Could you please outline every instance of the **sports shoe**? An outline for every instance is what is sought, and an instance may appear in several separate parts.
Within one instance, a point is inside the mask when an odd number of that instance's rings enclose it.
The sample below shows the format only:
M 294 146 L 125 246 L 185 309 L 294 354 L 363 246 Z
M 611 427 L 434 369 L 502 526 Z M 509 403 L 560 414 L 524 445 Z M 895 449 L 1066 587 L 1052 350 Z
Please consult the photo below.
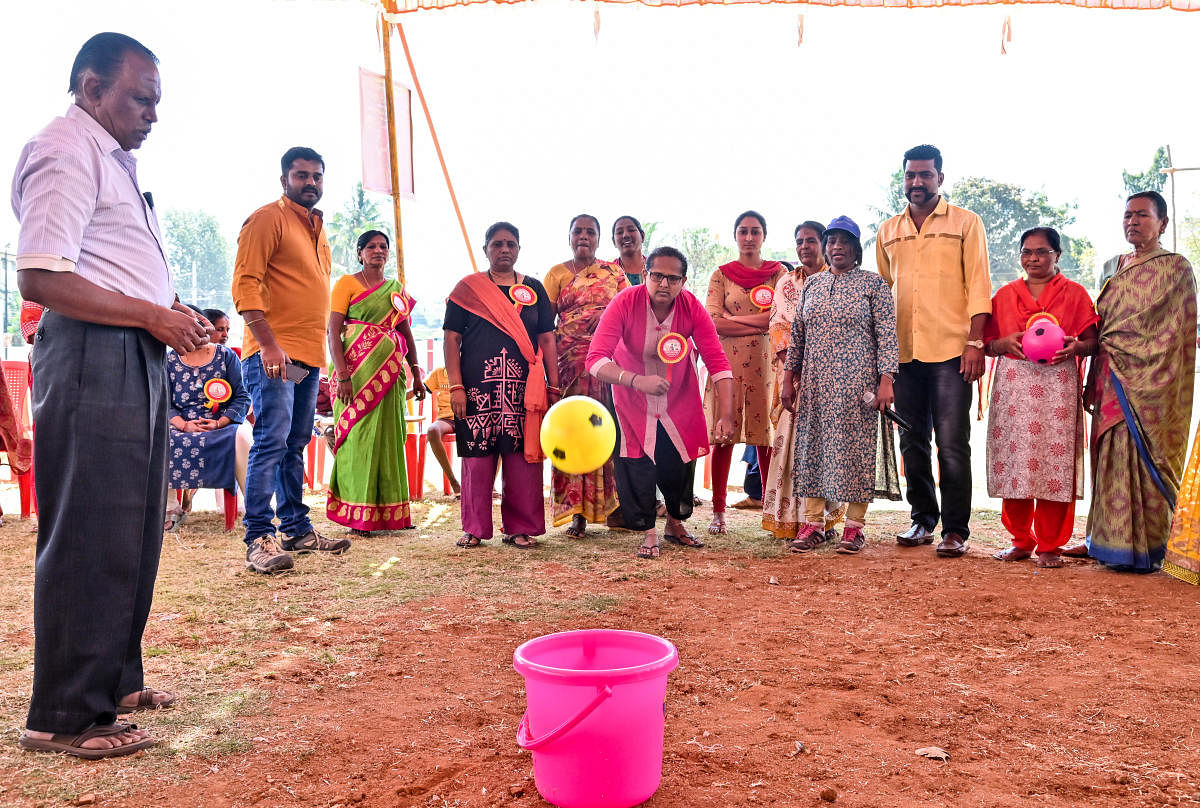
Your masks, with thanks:
M 327 552 L 334 554 L 340 554 L 351 548 L 351 541 L 347 539 L 329 539 L 320 534 L 314 529 L 310 529 L 310 531 L 302 536 L 286 538 L 282 544 L 284 550 L 300 553 Z
M 248 546 L 246 556 L 247 568 L 255 572 L 263 574 L 273 574 L 293 569 L 294 563 L 291 555 L 283 551 L 275 535 L 269 534 L 255 539 Z
M 865 546 L 865 537 L 861 528 L 853 526 L 847 526 L 844 531 L 842 539 L 835 551 L 842 554 L 856 554 L 862 551 Z
M 797 538 L 790 542 L 789 548 L 792 552 L 803 553 L 810 552 L 819 548 L 826 542 L 826 534 L 818 525 L 805 524 L 799 528 Z

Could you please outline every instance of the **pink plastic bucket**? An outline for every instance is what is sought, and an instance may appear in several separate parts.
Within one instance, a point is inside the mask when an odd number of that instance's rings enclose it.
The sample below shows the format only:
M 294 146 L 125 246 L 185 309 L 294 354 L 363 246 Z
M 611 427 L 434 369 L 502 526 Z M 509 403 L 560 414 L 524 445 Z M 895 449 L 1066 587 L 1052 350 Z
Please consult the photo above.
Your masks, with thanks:
M 514 652 L 514 668 L 526 678 L 527 710 L 517 731 L 517 744 L 532 752 L 535 782 L 542 797 L 561 808 L 628 808 L 646 801 L 655 793 L 661 780 L 667 675 L 678 666 L 678 653 L 670 641 L 640 632 L 608 630 L 583 630 L 546 635 L 524 643 Z

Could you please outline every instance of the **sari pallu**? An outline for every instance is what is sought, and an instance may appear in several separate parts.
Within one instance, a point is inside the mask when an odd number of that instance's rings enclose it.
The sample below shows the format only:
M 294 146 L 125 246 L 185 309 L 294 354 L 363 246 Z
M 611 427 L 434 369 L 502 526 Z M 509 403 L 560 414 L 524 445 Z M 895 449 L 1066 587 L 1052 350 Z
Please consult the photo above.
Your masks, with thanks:
M 583 395 L 592 397 L 611 409 L 613 405 L 611 387 L 586 372 L 586 358 L 592 337 L 603 313 L 618 293 L 629 285 L 620 268 L 598 261 L 579 272 L 560 293 L 557 302 L 559 321 L 556 334 L 560 386 L 564 396 Z M 570 475 L 552 468 L 552 517 L 554 526 L 565 524 L 578 514 L 591 523 L 602 523 L 618 506 L 614 468 L 611 457 L 602 467 L 587 475 Z
M 1196 290 L 1191 268 L 1185 258 L 1161 249 L 1139 259 L 1130 255 L 1105 283 L 1096 302 L 1101 319 L 1100 354 L 1092 378 L 1098 397 L 1093 418 L 1092 451 L 1094 483 L 1087 542 L 1091 556 L 1108 565 L 1149 572 L 1164 563 L 1173 507 L 1185 463 L 1193 393 L 1196 344 Z
M 401 293 L 410 312 L 414 301 L 395 280 L 389 280 L 354 297 L 348 310 L 343 337 L 343 349 L 351 374 L 354 393 L 349 405 L 335 399 L 335 456 L 327 504 L 327 517 L 338 524 L 364 531 L 404 529 L 412 526 L 409 508 L 409 490 L 404 461 L 405 425 L 404 421 L 406 386 L 403 358 L 408 348 L 395 328 L 405 318 L 393 307 L 392 294 Z

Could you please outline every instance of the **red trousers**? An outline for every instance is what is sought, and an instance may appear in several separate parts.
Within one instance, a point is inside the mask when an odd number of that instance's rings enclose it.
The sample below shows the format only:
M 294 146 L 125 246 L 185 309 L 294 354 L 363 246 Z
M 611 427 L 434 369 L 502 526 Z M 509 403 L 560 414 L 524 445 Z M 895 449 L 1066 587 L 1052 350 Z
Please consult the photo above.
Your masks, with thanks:
M 1074 523 L 1075 501 L 1062 502 L 1039 499 L 1004 499 L 1001 512 L 1003 524 L 1013 537 L 1013 547 L 1026 551 L 1055 552 L 1067 544 L 1072 534 Z
M 726 508 L 728 479 L 732 461 L 734 445 L 714 445 L 711 452 L 712 460 L 712 474 L 713 508 L 715 513 L 724 512 Z M 771 448 L 767 446 L 756 446 L 760 477 L 764 493 L 767 485 L 767 471 L 770 466 Z

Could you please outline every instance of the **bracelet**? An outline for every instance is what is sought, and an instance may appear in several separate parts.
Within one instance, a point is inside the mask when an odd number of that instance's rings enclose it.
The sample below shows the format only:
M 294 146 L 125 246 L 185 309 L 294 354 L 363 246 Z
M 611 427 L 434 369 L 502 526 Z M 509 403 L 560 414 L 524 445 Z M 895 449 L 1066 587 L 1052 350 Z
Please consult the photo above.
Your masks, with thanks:
M 266 321 L 266 317 L 261 317 L 254 320 L 249 321 L 245 321 L 244 325 L 247 327 L 250 327 L 257 323 Z
M 346 382 L 351 380 L 352 375 L 348 375 L 344 376 L 338 375 L 337 378 L 339 382 Z
M 633 387 L 636 380 L 639 377 L 638 374 L 633 374 L 633 376 L 630 382 L 629 386 Z
M 449 391 L 452 393 L 456 391 L 461 390 L 465 391 L 465 385 L 459 384 L 449 386 Z
M 880 374 L 880 378 L 886 378 L 890 381 L 894 382 L 894 378 L 893 374 L 886 372 Z
M 562 392 L 560 388 L 555 386 L 547 385 L 547 391 L 552 392 L 556 394 L 561 395 Z

